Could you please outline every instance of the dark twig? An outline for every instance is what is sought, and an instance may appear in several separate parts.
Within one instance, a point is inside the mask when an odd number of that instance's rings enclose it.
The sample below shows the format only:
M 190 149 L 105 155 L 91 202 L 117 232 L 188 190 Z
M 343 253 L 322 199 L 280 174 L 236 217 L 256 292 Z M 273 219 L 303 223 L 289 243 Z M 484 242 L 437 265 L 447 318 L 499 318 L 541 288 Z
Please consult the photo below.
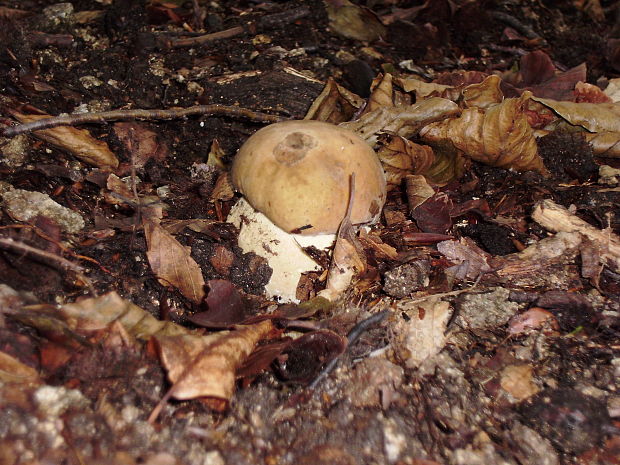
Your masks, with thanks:
M 0 248 L 12 250 L 37 256 L 49 262 L 58 264 L 63 269 L 73 271 L 87 286 L 93 296 L 97 296 L 97 293 L 91 281 L 84 275 L 85 269 L 82 267 L 60 256 L 54 254 L 28 245 L 8 237 L 0 237 Z
M 522 34 L 529 39 L 541 39 L 540 35 L 533 30 L 530 26 L 523 23 L 512 15 L 502 12 L 494 11 L 490 13 L 492 17 L 510 26 Z
M 145 110 L 146 109 L 116 110 L 51 117 L 7 128 L 1 133 L 5 137 L 11 137 L 16 135 L 58 126 L 76 125 L 90 123 L 105 123 L 111 121 L 150 120 L 165 120 L 178 119 L 196 115 L 225 116 L 236 118 L 242 118 L 261 123 L 273 123 L 282 121 L 286 118 L 275 115 L 257 112 L 241 107 L 213 104 L 211 105 L 199 105 L 186 108 Z
M 372 326 L 381 322 L 389 314 L 389 310 L 383 310 L 362 321 L 353 327 L 349 332 L 347 336 L 348 343 L 347 348 L 351 347 L 359 338 L 360 336 Z M 307 389 L 314 390 L 320 382 L 334 370 L 343 354 L 340 354 L 330 361 L 325 367 L 309 385 Z
M 249 31 L 254 34 L 262 30 L 272 29 L 286 25 L 298 20 L 310 14 L 310 10 L 306 7 L 299 7 L 259 18 L 255 23 L 250 23 L 244 26 L 238 26 L 225 30 L 198 36 L 180 39 L 174 39 L 169 42 L 170 47 L 187 47 L 196 46 L 217 40 L 225 39 L 237 36 Z

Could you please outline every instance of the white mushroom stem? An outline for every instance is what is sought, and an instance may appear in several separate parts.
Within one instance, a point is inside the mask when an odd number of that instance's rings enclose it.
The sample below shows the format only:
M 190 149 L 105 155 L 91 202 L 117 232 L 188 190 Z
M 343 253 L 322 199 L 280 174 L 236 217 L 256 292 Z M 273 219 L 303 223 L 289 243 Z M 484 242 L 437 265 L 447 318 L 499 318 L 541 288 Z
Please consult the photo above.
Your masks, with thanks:
M 263 214 L 256 210 L 242 197 L 232 208 L 226 221 L 231 223 L 239 229 L 238 244 L 245 253 L 253 252 L 266 259 L 273 272 L 270 280 L 265 287 L 266 293 L 271 297 L 276 298 L 282 302 L 298 302 L 296 295 L 297 288 L 301 275 L 306 272 L 323 270 L 320 266 L 303 251 L 302 247 L 314 246 L 319 249 L 325 249 L 332 246 L 336 236 L 332 234 L 328 234 L 312 236 L 303 236 L 295 234 L 289 234 L 275 225 Z

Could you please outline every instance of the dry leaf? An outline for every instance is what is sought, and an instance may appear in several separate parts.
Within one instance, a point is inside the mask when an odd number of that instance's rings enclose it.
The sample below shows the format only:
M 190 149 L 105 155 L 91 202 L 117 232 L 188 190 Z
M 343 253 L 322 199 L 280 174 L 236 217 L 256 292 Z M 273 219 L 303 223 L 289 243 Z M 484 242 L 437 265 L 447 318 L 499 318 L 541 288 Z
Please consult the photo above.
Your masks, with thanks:
M 463 276 L 471 279 L 475 279 L 481 274 L 492 270 L 489 262 L 491 255 L 479 248 L 471 238 L 463 237 L 458 241 L 451 240 L 441 242 L 437 244 L 438 251 L 451 261 L 462 264 L 464 268 Z
M 32 383 L 39 384 L 41 380 L 37 371 L 33 368 L 23 363 L 7 353 L 0 351 L 0 382 L 5 383 Z
M 402 88 L 406 92 L 411 92 L 413 91 L 418 99 L 429 96 L 434 93 L 434 95 L 443 93 L 446 89 L 452 89 L 452 86 L 435 83 L 428 83 L 416 78 L 394 78 L 394 82 Z
M 304 119 L 308 119 L 322 121 L 337 124 L 350 120 L 354 115 L 358 109 L 362 107 L 365 100 L 336 83 L 334 79 L 330 77 L 320 95 L 313 102 Z
M 485 109 L 497 104 L 501 103 L 504 97 L 500 88 L 501 78 L 495 75 L 489 75 L 483 82 L 469 85 L 462 90 L 463 100 L 466 107 L 471 108 L 475 107 Z
M 435 194 L 435 190 L 429 185 L 425 177 L 421 175 L 408 175 L 406 178 L 406 192 L 409 210 L 410 212 L 414 210 Z
M 104 330 L 116 322 L 120 323 L 130 335 L 138 339 L 147 340 L 154 335 L 175 335 L 189 333 L 187 329 L 168 321 L 162 321 L 157 319 L 143 309 L 129 301 L 122 298 L 115 292 L 110 292 L 99 297 L 84 299 L 74 303 L 62 305 L 58 312 L 67 323 L 71 329 L 81 334 Z M 32 307 L 25 307 L 32 310 Z
M 392 76 L 389 72 L 384 75 L 378 75 L 373 82 L 371 87 L 372 91 L 365 108 L 363 114 L 368 113 L 382 107 L 389 107 L 394 106 L 393 99 L 393 93 Z
M 595 155 L 603 157 L 614 158 L 620 158 L 620 132 L 614 132 L 604 131 L 606 132 L 590 133 L 584 133 L 585 138 L 590 144 Z
M 517 99 L 506 99 L 502 103 L 489 108 L 485 111 L 477 108 L 465 109 L 460 117 L 429 124 L 420 131 L 421 138 L 428 142 L 443 142 L 447 140 L 474 160 L 493 166 L 522 171 L 533 170 L 546 173 L 542 160 L 538 154 L 536 140 L 523 110 L 528 97 L 525 93 L 524 96 Z
M 204 336 L 193 335 L 161 336 L 155 337 L 163 364 L 173 385 L 171 392 L 172 397 L 182 400 L 202 397 L 216 401 L 210 405 L 224 409 L 234 393 L 236 371 L 253 351 L 257 343 L 267 337 L 274 329 L 271 319 L 249 326 L 241 326 L 233 331 L 225 331 Z
M 412 105 L 399 107 L 382 107 L 364 115 L 356 121 L 341 124 L 339 125 L 352 130 L 372 145 L 376 143 L 379 133 L 384 132 L 398 135 L 405 138 L 409 138 L 417 134 L 420 129 L 428 124 L 460 113 L 458 106 L 452 101 L 438 97 L 434 97 Z
M 531 97 L 532 100 L 539 102 L 550 108 L 569 123 L 576 126 L 580 126 L 591 132 L 620 132 L 620 104 L 610 103 L 578 103 L 541 98 L 535 97 Z
M 417 144 L 398 136 L 385 135 L 379 138 L 380 147 L 377 150 L 377 154 L 383 166 L 386 175 L 388 190 L 390 190 L 401 185 L 401 181 L 405 176 L 413 174 L 424 174 L 433 163 L 435 158 L 431 147 Z
M 444 346 L 446 340 L 445 333 L 447 325 L 452 313 L 449 303 L 432 297 L 420 302 L 416 300 L 406 298 L 399 301 L 397 307 L 399 312 L 404 312 L 410 317 L 408 321 L 401 319 L 394 329 L 394 341 L 396 352 L 399 358 L 404 361 L 408 368 L 416 368 L 423 364 L 426 360 L 438 354 Z
M 325 6 L 328 16 L 330 29 L 336 33 L 346 38 L 363 41 L 371 42 L 387 36 L 387 29 L 381 22 L 375 13 L 365 7 L 356 5 L 348 0 L 324 0 Z
M 579 81 L 575 86 L 574 92 L 575 96 L 575 101 L 578 103 L 613 103 L 613 101 L 602 89 L 595 85 Z
M 175 286 L 183 296 L 196 303 L 200 303 L 205 294 L 204 288 L 205 282 L 200 267 L 190 256 L 191 249 L 181 244 L 160 225 L 151 220 L 145 220 L 143 224 L 148 248 L 147 255 L 151 268 L 162 286 Z
M 118 167 L 119 162 L 106 143 L 98 140 L 91 136 L 89 131 L 68 126 L 58 126 L 53 128 L 35 131 L 31 134 L 36 137 L 69 153 L 84 162 L 104 170 L 111 170 Z M 45 119 L 51 117 L 48 115 L 26 115 L 14 110 L 9 113 L 21 122 L 24 123 Z
M 145 166 L 148 161 L 152 159 L 161 162 L 166 158 L 169 152 L 165 143 L 159 142 L 157 133 L 147 128 L 144 124 L 136 122 L 118 122 L 114 124 L 113 131 L 116 136 L 125 147 L 131 158 L 131 161 L 134 167 L 139 169 Z
M 502 388 L 518 401 L 524 400 L 536 394 L 540 390 L 533 381 L 533 368 L 529 365 L 509 365 L 503 369 L 501 373 L 500 384 Z

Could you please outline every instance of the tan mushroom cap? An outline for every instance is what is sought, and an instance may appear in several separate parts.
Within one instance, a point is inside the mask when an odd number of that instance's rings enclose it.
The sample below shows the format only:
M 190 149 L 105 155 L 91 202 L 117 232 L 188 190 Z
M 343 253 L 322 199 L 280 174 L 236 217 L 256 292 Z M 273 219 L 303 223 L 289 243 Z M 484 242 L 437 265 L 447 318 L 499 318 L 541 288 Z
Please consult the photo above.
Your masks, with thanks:
M 311 235 L 336 233 L 345 214 L 349 196 L 349 181 L 351 174 L 355 172 L 355 191 L 351 219 L 353 224 L 370 223 L 378 218 L 386 198 L 386 182 L 384 173 L 378 158 L 372 148 L 352 131 L 327 123 L 309 120 L 283 122 L 270 125 L 258 131 L 245 142 L 235 157 L 232 168 L 232 179 L 235 186 L 253 207 L 267 216 L 272 222 L 285 231 Z

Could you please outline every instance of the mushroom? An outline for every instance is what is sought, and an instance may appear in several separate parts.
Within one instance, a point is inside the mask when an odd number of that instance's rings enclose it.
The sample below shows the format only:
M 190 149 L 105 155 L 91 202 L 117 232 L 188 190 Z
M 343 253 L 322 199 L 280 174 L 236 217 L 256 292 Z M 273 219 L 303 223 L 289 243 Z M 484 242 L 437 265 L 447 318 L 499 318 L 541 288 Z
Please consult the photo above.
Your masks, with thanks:
M 240 229 L 239 245 L 245 252 L 252 251 L 267 259 L 274 273 L 266 288 L 267 293 L 284 301 L 296 301 L 296 289 L 302 272 L 321 269 L 318 265 L 303 252 L 302 247 L 313 245 L 319 249 L 331 246 L 340 225 L 347 214 L 350 193 L 353 192 L 349 221 L 355 225 L 373 223 L 379 218 L 386 196 L 386 184 L 384 172 L 374 150 L 353 131 L 327 123 L 310 120 L 278 122 L 259 130 L 245 142 L 236 155 L 232 168 L 232 181 L 235 188 L 245 196 L 232 208 L 228 220 Z M 350 190 L 350 180 L 353 175 L 357 188 Z

